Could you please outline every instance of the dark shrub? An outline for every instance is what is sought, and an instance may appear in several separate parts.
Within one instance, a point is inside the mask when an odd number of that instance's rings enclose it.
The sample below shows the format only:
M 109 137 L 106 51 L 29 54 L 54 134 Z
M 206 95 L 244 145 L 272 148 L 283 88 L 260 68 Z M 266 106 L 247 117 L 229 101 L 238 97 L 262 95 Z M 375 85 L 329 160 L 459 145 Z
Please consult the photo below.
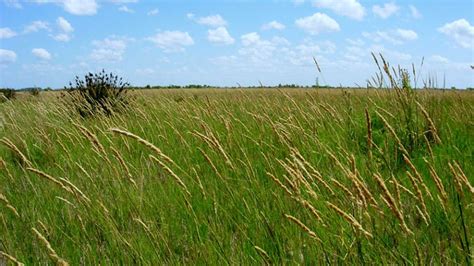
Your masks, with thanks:
M 39 96 L 41 89 L 39 88 L 32 88 L 28 90 L 31 95 L 34 96 Z
M 72 96 L 72 103 L 81 116 L 85 117 L 99 113 L 110 115 L 128 103 L 127 98 L 127 90 L 130 85 L 121 78 L 111 73 L 109 75 L 103 70 L 98 73 L 88 73 L 83 80 L 76 76 L 74 83 L 70 82 L 69 87 L 64 87 Z
M 16 98 L 16 91 L 13 89 L 0 89 L 0 91 L 4 96 L 6 99 L 11 100 L 12 100 Z

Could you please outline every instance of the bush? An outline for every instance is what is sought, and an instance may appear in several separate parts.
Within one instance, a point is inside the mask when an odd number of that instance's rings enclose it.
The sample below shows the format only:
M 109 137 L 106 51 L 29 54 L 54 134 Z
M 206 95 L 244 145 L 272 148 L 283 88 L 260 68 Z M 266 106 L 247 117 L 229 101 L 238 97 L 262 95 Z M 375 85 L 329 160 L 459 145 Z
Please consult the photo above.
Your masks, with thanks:
M 127 90 L 130 85 L 122 79 L 112 73 L 108 74 L 103 70 L 101 72 L 93 74 L 94 73 L 88 73 L 82 81 L 77 75 L 73 85 L 72 81 L 65 89 L 71 93 L 72 97 L 72 103 L 82 117 L 90 116 L 98 113 L 102 113 L 109 116 L 128 103 L 127 98 Z
M 16 91 L 13 89 L 0 89 L 0 91 L 7 100 L 12 100 L 16 98 Z
M 27 91 L 33 96 L 39 96 L 41 89 L 39 88 L 32 88 Z

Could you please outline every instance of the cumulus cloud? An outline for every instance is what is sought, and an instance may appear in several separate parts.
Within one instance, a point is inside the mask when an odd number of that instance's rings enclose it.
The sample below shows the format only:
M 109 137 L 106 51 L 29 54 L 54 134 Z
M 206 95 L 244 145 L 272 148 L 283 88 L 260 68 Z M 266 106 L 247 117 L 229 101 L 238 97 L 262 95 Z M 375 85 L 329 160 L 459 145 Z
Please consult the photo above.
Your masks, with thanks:
M 6 39 L 14 37 L 18 34 L 17 33 L 9 28 L 0 28 L 0 39 Z
M 230 44 L 234 43 L 235 40 L 230 35 L 225 27 L 219 27 L 217 28 L 208 30 L 208 39 L 210 42 L 222 44 Z
M 158 33 L 155 35 L 147 38 L 147 40 L 151 41 L 158 47 L 166 52 L 180 52 L 184 51 L 186 46 L 190 46 L 194 44 L 194 41 L 188 32 L 176 31 L 164 31 Z
M 285 29 L 285 25 L 279 22 L 274 20 L 274 21 L 269 22 L 261 26 L 262 30 L 273 30 L 271 29 L 277 30 L 281 30 Z
M 272 65 L 273 56 L 277 51 L 281 55 L 285 52 L 289 43 L 286 39 L 279 37 L 275 37 L 269 40 L 263 40 L 259 34 L 255 32 L 251 32 L 241 36 L 241 42 L 243 46 L 238 52 L 240 56 L 248 60 L 255 65 Z
M 159 13 L 159 9 L 154 9 L 152 10 L 151 10 L 148 12 L 147 13 L 148 16 L 154 16 L 158 14 Z
M 346 16 L 353 19 L 358 20 L 362 20 L 365 15 L 365 8 L 356 0 L 314 0 L 313 3 L 314 6 L 320 8 L 326 8 L 331 10 L 337 14 L 342 16 Z
M 379 31 L 368 33 L 370 32 L 363 32 L 362 35 L 366 38 L 371 40 L 377 42 L 387 41 L 393 44 L 398 44 L 396 45 L 402 44 L 408 41 L 412 41 L 417 39 L 418 35 L 415 31 L 411 30 L 403 29 L 398 28 L 398 29 L 386 31 Z
M 204 17 L 197 18 L 196 21 L 199 24 L 208 26 L 213 27 L 227 26 L 227 22 L 221 17 L 222 16 L 218 14 L 216 15 L 212 15 Z M 194 15 L 191 16 L 187 16 L 191 18 L 191 19 L 194 18 Z
M 20 4 L 19 0 L 5 0 L 2 2 L 4 2 L 6 6 L 14 8 L 21 9 L 22 7 L 21 2 Z
M 50 60 L 52 57 L 50 53 L 45 49 L 41 48 L 36 48 L 32 49 L 32 54 L 39 59 L 44 60 Z
M 422 15 L 416 7 L 412 5 L 409 5 L 410 12 L 412 17 L 416 19 L 422 18 Z
M 378 5 L 374 5 L 372 8 L 373 13 L 381 18 L 386 19 L 395 14 L 399 11 L 400 7 L 394 3 L 392 2 L 388 3 L 386 3 L 382 6 Z
M 103 62 L 118 62 L 123 60 L 123 54 L 125 53 L 127 46 L 127 40 L 122 38 L 110 37 L 103 40 L 96 40 L 91 43 L 95 48 L 91 51 L 90 58 L 93 60 Z
M 449 60 L 446 58 L 440 55 L 433 55 L 429 57 L 429 60 L 434 63 L 440 63 L 445 64 L 449 63 Z
M 96 14 L 99 7 L 99 6 L 96 0 L 33 0 L 33 2 L 40 3 L 40 4 L 49 3 L 53 3 L 58 5 L 62 7 L 65 11 L 74 15 L 94 15 Z
M 0 64 L 7 64 L 12 63 L 16 61 L 17 57 L 16 53 L 13 51 L 4 49 L 0 49 Z
M 117 9 L 122 12 L 129 13 L 135 13 L 135 11 L 131 9 L 124 5 L 121 6 Z
M 25 27 L 23 32 L 26 33 L 37 32 L 41 30 L 45 30 L 50 31 L 49 23 L 44 21 L 38 21 L 35 21 Z
M 109 0 L 107 1 L 115 4 L 123 4 L 132 3 L 136 3 L 139 1 L 137 0 Z
M 74 29 L 68 21 L 62 17 L 59 17 L 57 20 L 57 24 L 60 29 L 64 32 L 67 33 L 73 32 L 74 30 Z
M 452 39 L 460 46 L 464 48 L 474 48 L 474 27 L 465 19 L 460 19 L 449 23 L 447 23 L 438 29 L 438 31 L 444 34 Z
M 332 32 L 339 31 L 340 27 L 338 23 L 333 19 L 327 15 L 322 13 L 316 13 L 311 16 L 300 18 L 295 21 L 296 26 L 313 35 L 325 32 Z
M 70 23 L 64 18 L 62 17 L 58 17 L 58 19 L 56 21 L 57 26 L 59 29 L 59 33 L 56 34 L 51 36 L 54 40 L 63 42 L 67 42 L 71 40 L 72 37 L 71 34 L 74 30 L 74 29 Z

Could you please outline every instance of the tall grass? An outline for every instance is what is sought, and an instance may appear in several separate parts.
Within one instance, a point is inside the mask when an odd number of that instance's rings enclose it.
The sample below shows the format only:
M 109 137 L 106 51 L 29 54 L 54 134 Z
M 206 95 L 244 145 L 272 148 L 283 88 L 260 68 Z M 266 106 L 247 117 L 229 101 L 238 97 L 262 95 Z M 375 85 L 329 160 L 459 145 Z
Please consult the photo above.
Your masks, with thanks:
M 165 263 L 175 264 L 352 263 L 377 264 L 468 264 L 472 262 L 474 237 L 473 138 L 474 93 L 466 91 L 409 91 L 410 95 L 398 90 L 263 90 L 168 90 L 135 92 L 133 106 L 129 111 L 83 119 L 71 114 L 53 92 L 45 92 L 38 96 L 0 104 L 0 114 L 5 125 L 0 128 L 0 258 L 13 263 L 112 264 Z M 405 97 L 412 109 L 406 114 Z

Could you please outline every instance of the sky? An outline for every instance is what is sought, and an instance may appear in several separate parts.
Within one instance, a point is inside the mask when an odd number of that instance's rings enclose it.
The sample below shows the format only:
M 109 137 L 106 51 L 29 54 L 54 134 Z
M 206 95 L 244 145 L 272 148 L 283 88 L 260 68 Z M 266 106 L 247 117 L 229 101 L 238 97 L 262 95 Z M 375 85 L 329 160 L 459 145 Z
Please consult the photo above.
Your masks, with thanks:
M 134 0 L 0 0 L 0 87 L 22 88 L 35 86 L 61 88 L 78 76 L 103 69 L 121 76 L 135 86 L 203 84 L 222 86 L 249 86 L 287 84 L 313 85 L 317 82 L 337 86 L 366 86 L 367 82 L 377 71 L 370 52 L 382 53 L 392 65 L 410 68 L 414 64 L 420 76 L 417 86 L 429 77 L 436 79 L 439 86 L 474 87 L 474 70 L 469 66 L 474 64 L 474 0 L 390 0 L 386 1 L 362 0 L 182 0 L 167 1 Z M 313 58 L 317 59 L 322 72 L 317 72 Z

